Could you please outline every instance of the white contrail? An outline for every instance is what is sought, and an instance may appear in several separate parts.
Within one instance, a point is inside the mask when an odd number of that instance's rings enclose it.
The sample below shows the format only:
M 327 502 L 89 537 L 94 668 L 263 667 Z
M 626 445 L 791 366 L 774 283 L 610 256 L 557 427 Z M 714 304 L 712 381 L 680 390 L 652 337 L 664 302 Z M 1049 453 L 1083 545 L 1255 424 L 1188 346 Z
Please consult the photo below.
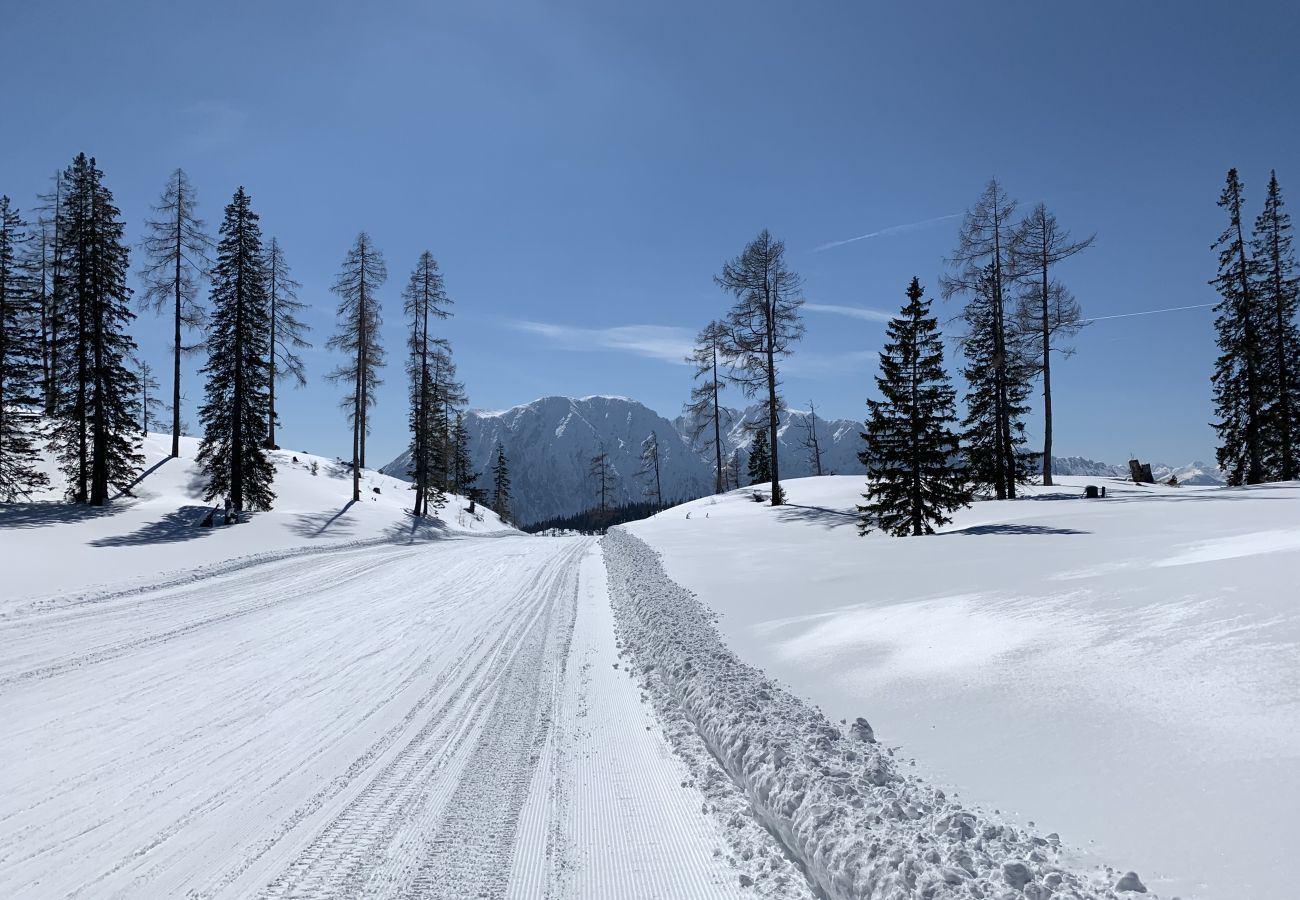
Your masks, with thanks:
M 1206 308 L 1215 306 L 1217 304 L 1211 303 L 1160 309 L 1102 316 L 1092 317 L 1085 319 L 1086 322 L 1156 314 L 1163 313 Z
M 960 217 L 962 213 L 954 213 L 917 222 L 891 226 L 873 232 L 842 240 L 830 242 L 814 248 L 814 252 L 821 252 L 828 249 L 859 241 L 918 229 L 949 220 Z

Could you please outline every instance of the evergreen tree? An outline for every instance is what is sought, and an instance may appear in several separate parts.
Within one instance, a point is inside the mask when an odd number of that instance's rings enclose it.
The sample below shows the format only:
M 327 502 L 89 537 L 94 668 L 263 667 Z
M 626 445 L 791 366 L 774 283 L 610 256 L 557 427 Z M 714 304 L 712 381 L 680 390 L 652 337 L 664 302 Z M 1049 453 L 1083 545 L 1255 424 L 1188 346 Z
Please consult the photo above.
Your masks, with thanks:
M 723 490 L 728 491 L 740 487 L 740 481 L 742 464 L 740 448 L 735 448 L 728 458 L 723 475 Z
M 1265 404 L 1265 350 L 1263 338 L 1269 331 L 1264 307 L 1255 296 L 1258 267 L 1248 256 L 1242 221 L 1243 187 L 1235 168 L 1229 171 L 1218 205 L 1229 213 L 1229 223 L 1211 249 L 1219 249 L 1219 273 L 1212 282 L 1222 298 L 1216 308 L 1217 341 L 1220 351 L 1212 378 L 1218 423 L 1213 424 L 1221 440 L 1216 455 L 1219 467 L 1225 471 L 1229 485 L 1256 484 L 1265 481 L 1264 446 L 1262 432 Z
M 965 399 L 967 414 L 962 423 L 967 473 L 976 487 L 983 490 L 992 489 L 999 499 L 1014 497 L 1016 487 L 1030 481 L 1038 456 L 1027 449 L 1025 424 L 1032 371 L 1021 356 L 1012 353 L 1010 360 L 1002 359 L 997 338 L 994 293 L 991 277 L 978 289 L 962 313 L 968 330 L 959 343 L 967 364 L 962 371 L 969 387 Z
M 445 491 L 458 492 L 455 474 L 455 446 L 454 424 L 461 407 L 468 400 L 463 383 L 457 380 L 456 369 L 450 346 L 442 347 L 435 371 L 435 396 L 440 406 L 441 413 L 437 425 L 438 453 L 439 465 L 436 475 L 436 481 Z
M 751 445 L 748 460 L 748 480 L 751 485 L 757 485 L 771 480 L 771 457 L 769 451 L 768 430 L 764 427 L 759 427 L 755 432 Z
M 236 517 L 245 510 L 269 510 L 275 497 L 272 488 L 275 470 L 265 445 L 269 398 L 270 316 L 267 288 L 266 262 L 257 215 L 251 209 L 248 195 L 241 186 L 226 209 L 217 247 L 217 260 L 211 275 L 211 320 L 207 344 L 210 359 L 202 370 L 207 377 L 205 401 L 199 412 L 204 434 L 196 460 L 206 481 L 205 500 L 227 495 Z
M 483 491 L 476 485 L 480 474 L 473 468 L 469 450 L 469 435 L 464 412 L 457 410 L 452 430 L 451 446 L 453 490 L 472 501 L 481 502 Z
M 206 316 L 197 299 L 199 280 L 210 266 L 209 254 L 212 243 L 205 230 L 205 223 L 196 215 L 197 197 L 184 171 L 178 167 L 171 175 L 159 203 L 154 208 L 159 218 L 146 220 L 146 234 L 142 247 L 147 261 L 141 275 L 144 286 L 141 304 L 159 314 L 170 310 L 173 326 L 172 457 L 178 457 L 181 432 L 181 361 L 183 353 L 201 348 L 183 345 L 183 332 L 201 331 Z
M 276 429 L 280 423 L 276 402 L 276 385 L 281 380 L 292 380 L 297 387 L 304 387 L 307 381 L 303 361 L 298 351 L 312 346 L 304 335 L 312 329 L 298 318 L 306 304 L 298 300 L 299 283 L 291 277 L 289 268 L 276 238 L 272 237 L 267 248 L 266 272 L 271 331 L 269 341 L 271 352 L 269 358 L 267 448 L 278 449 Z
M 919 280 L 914 277 L 907 291 L 908 302 L 887 327 L 888 341 L 880 354 L 880 373 L 875 380 L 882 399 L 868 401 L 869 415 L 863 437 L 867 446 L 859 455 L 868 472 L 867 504 L 857 507 L 862 514 L 861 534 L 877 528 L 895 536 L 932 534 L 935 528 L 951 521 L 951 512 L 970 504 L 971 497 L 963 472 L 953 467 L 958 451 L 955 409 L 955 392 L 943 367 L 943 348 L 937 320 L 930 315 L 930 302 L 924 299 Z
M 26 250 L 29 237 L 26 224 L 7 196 L 0 196 L 0 502 L 12 502 L 30 495 L 33 490 L 46 484 L 48 480 L 35 464 L 39 456 L 39 417 L 43 398 L 39 381 L 42 359 L 41 298 Z
M 646 496 L 654 498 L 654 501 L 662 507 L 663 499 L 661 475 L 659 443 L 656 432 L 652 430 L 642 443 L 640 457 L 640 466 L 636 474 L 640 478 L 646 479 Z
M 434 370 L 447 346 L 445 339 L 435 337 L 430 330 L 431 320 L 450 316 L 443 277 L 432 254 L 426 250 L 420 257 L 404 293 L 405 310 L 410 326 L 407 371 L 410 382 L 411 476 L 414 480 L 416 495 L 414 516 L 426 515 L 431 505 L 435 510 L 445 503 L 443 491 L 434 483 L 436 474 L 442 466 L 444 441 L 438 432 L 443 410 Z
M 725 489 L 720 392 L 725 386 L 726 378 L 720 371 L 720 362 L 724 355 L 728 331 L 725 323 L 714 320 L 697 335 L 695 349 L 685 360 L 694 367 L 694 379 L 698 382 L 692 389 L 685 411 L 690 427 L 690 439 L 693 447 L 712 451 L 715 459 L 715 493 L 722 493 Z
M 158 396 L 160 386 L 151 366 L 147 360 L 137 357 L 133 361 L 140 391 L 137 406 L 140 417 L 140 430 L 142 435 L 148 434 L 151 430 L 161 424 L 157 412 L 165 409 L 165 405 Z
M 976 204 L 965 214 L 956 252 L 948 261 L 951 271 L 940 280 L 944 299 L 957 295 L 970 296 L 965 317 L 969 326 L 978 321 L 980 333 L 968 336 L 986 344 L 979 356 L 991 370 L 976 376 L 987 383 L 987 390 L 972 388 L 990 408 L 979 419 L 998 433 L 978 435 L 975 446 L 989 452 L 985 472 L 999 499 L 1015 498 L 1021 460 L 1016 456 L 1014 397 L 1020 393 L 1024 374 L 1024 354 L 1007 309 L 1016 275 L 1013 218 L 1016 206 L 995 178 L 989 182 Z
M 767 420 L 768 450 L 772 506 L 781 505 L 784 501 L 779 479 L 778 420 L 780 406 L 778 360 L 790 354 L 792 344 L 802 337 L 804 330 L 799 311 L 803 303 L 800 277 L 786 266 L 783 245 L 764 229 L 738 257 L 726 264 L 715 282 L 737 299 L 729 314 L 726 354 L 733 367 L 733 380 L 739 383 L 747 396 L 761 396 Z
M 1052 485 L 1051 461 L 1052 457 L 1053 424 L 1051 355 L 1053 351 L 1071 353 L 1070 348 L 1061 346 L 1086 325 L 1079 305 L 1065 286 L 1051 276 L 1053 266 L 1093 246 L 1096 235 L 1076 241 L 1058 223 L 1055 216 L 1040 202 L 1020 225 L 1015 234 L 1014 252 L 1018 259 L 1015 269 L 1021 277 L 1016 313 L 1016 330 L 1027 338 L 1026 347 L 1033 367 L 1042 377 L 1044 431 L 1042 461 L 1042 484 Z
M 55 419 L 52 441 L 68 483 L 67 496 L 74 502 L 100 506 L 108 504 L 110 484 L 126 485 L 133 480 L 143 460 L 138 451 L 134 402 L 139 390 L 129 362 L 137 347 L 126 329 L 135 317 L 129 306 L 131 292 L 126 283 L 129 250 L 123 239 L 124 226 L 94 159 L 79 153 L 60 180 L 61 249 L 57 272 L 60 327 L 52 351 L 57 357 Z
M 39 196 L 39 263 L 36 267 L 39 273 L 39 290 L 42 301 L 42 314 L 41 318 L 44 406 L 46 417 L 55 417 L 60 383 L 59 349 L 62 343 L 61 334 L 65 309 L 64 294 L 66 283 L 63 262 L 65 241 L 63 171 L 59 170 L 53 175 L 54 188 L 49 192 Z
M 508 461 L 502 444 L 498 443 L 496 449 L 496 458 L 492 468 L 493 488 L 491 507 L 498 515 L 503 522 L 509 522 L 511 518 L 509 503 L 511 495 L 508 467 Z
M 384 352 L 379 340 L 382 321 L 378 290 L 386 280 L 387 274 L 382 254 L 374 246 L 368 234 L 361 232 L 348 253 L 332 289 L 340 298 L 337 313 L 339 320 L 338 332 L 328 340 L 328 348 L 346 353 L 347 362 L 331 372 L 330 379 L 348 385 L 348 392 L 342 403 L 353 429 L 353 501 L 360 501 L 360 472 L 365 464 L 365 438 L 367 434 L 367 411 L 375 402 L 375 388 L 382 384 L 377 374 L 384 362 Z
M 1300 370 L 1300 326 L 1296 323 L 1300 309 L 1300 280 L 1297 276 L 1292 246 L 1290 217 L 1284 210 L 1277 178 L 1274 171 L 1271 175 L 1263 213 L 1256 220 L 1251 251 L 1257 264 L 1255 292 L 1262 312 L 1261 330 L 1264 336 L 1263 382 L 1267 396 L 1267 407 L 1264 412 L 1263 463 L 1268 478 L 1287 481 L 1300 478 Z

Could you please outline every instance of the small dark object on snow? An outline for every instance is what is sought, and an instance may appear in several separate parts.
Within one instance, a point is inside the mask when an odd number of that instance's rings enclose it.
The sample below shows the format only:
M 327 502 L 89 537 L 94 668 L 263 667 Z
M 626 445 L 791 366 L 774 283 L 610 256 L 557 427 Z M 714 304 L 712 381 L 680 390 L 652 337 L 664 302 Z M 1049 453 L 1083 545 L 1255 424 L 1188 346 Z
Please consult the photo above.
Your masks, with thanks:
M 1136 458 L 1129 460 L 1130 475 L 1134 483 L 1145 483 L 1154 484 L 1155 480 L 1152 473 L 1151 464 L 1147 463 L 1146 464 L 1140 463 Z
M 296 463 L 299 462 L 297 455 L 293 455 L 292 458 L 292 462 Z
M 850 727 L 850 733 L 851 737 L 864 742 L 871 743 L 875 743 L 874 733 L 872 728 L 865 718 L 858 717 Z
M 1115 887 L 1116 891 L 1131 891 L 1139 893 L 1146 893 L 1148 888 L 1141 882 L 1137 873 L 1130 871 L 1120 878 Z
M 476 510 L 476 502 L 472 499 L 468 508 L 468 512 L 471 514 L 475 514 Z
M 380 487 L 376 486 L 375 485 L 372 489 L 373 493 L 377 494 L 381 494 L 381 492 Z
M 1099 488 L 1095 485 L 1087 485 L 1085 488 L 1084 497 L 1087 499 L 1098 499 L 1100 495 Z
M 199 527 L 206 528 L 210 528 L 214 526 L 215 515 L 217 511 L 217 507 L 214 507 L 209 510 L 199 524 Z

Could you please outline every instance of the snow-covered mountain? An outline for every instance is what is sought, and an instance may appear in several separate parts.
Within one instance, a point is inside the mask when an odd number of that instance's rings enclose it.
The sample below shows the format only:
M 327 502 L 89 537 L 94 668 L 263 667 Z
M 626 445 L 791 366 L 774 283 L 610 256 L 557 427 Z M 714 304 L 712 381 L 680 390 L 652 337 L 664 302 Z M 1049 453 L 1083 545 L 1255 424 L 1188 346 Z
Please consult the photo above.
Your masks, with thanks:
M 863 474 L 865 470 L 857 456 L 861 446 L 862 422 L 849 419 L 826 419 L 819 415 L 816 419 L 816 432 L 821 456 L 822 474 Z M 807 411 L 783 407 L 778 414 L 778 437 L 781 478 L 815 475 L 811 449 L 804 446 L 808 439 L 811 414 Z M 767 425 L 763 405 L 754 404 L 742 410 L 722 408 L 724 454 L 729 454 L 741 448 L 743 461 L 752 442 L 755 427 Z M 693 423 L 689 417 L 682 415 L 672 421 L 688 444 L 692 441 Z
M 1191 486 L 1204 486 L 1223 485 L 1226 480 L 1221 470 L 1215 465 L 1198 461 L 1177 467 L 1161 463 L 1152 464 L 1152 474 L 1157 481 L 1167 481 L 1171 475 L 1176 476 L 1179 483 Z M 1080 475 L 1084 476 L 1129 478 L 1128 464 L 1112 464 L 1099 462 L 1081 457 L 1053 457 L 1052 472 L 1056 475 Z
M 472 465 L 483 474 L 489 470 L 497 443 L 505 448 L 513 489 L 512 512 L 517 521 L 525 524 L 581 512 L 596 504 L 595 484 L 589 473 L 591 460 L 603 445 L 615 476 L 610 505 L 645 499 L 646 480 L 637 478 L 642 443 L 653 430 L 659 440 L 661 476 L 665 501 L 692 499 L 712 490 L 713 480 L 709 466 L 683 442 L 674 424 L 638 402 L 623 397 L 595 396 L 576 398 L 552 396 L 497 412 L 471 411 L 466 418 Z M 380 470 L 395 477 L 408 478 L 409 456 L 405 452 Z

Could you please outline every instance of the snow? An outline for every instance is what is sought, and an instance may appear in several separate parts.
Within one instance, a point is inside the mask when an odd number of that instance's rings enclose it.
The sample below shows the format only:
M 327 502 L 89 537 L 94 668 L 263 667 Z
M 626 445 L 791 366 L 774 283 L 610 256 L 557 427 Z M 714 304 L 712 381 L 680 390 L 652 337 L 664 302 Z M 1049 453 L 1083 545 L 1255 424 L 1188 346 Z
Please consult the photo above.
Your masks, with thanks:
M 95 897 L 537 897 L 726 899 L 743 896 L 720 826 L 703 812 L 704 801 L 618 657 L 600 555 L 589 537 L 535 538 L 454 512 L 442 526 L 412 533 L 393 482 L 367 473 L 383 493 L 340 513 L 351 483 L 339 476 L 298 471 L 287 452 L 280 459 L 277 509 L 230 529 L 151 524 L 194 502 L 185 461 L 166 463 L 144 479 L 134 501 L 104 516 L 61 521 L 62 505 L 10 511 L 0 521 L 0 549 L 19 574 L 0 587 L 0 892 L 6 898 Z M 109 541 L 146 530 L 151 540 Z
M 916 772 L 988 814 L 1060 833 L 1076 867 L 1114 866 L 1113 886 L 1128 869 L 1160 895 L 1199 899 L 1294 894 L 1289 852 L 1280 851 L 1300 795 L 1300 609 L 1294 604 L 1300 559 L 1300 483 L 1241 489 L 1141 486 L 1103 478 L 1063 477 L 1057 488 L 1032 488 L 1025 500 L 982 502 L 960 513 L 945 534 L 927 538 L 858 537 L 854 507 L 863 488 L 860 477 L 829 477 L 785 482 L 792 504 L 778 509 L 754 503 L 746 490 L 692 502 L 626 528 L 662 554 L 665 572 L 720 615 L 719 629 L 731 649 L 839 722 L 867 718 L 878 740 L 917 759 Z M 1106 484 L 1108 499 L 1088 502 L 1078 497 L 1087 483 Z

